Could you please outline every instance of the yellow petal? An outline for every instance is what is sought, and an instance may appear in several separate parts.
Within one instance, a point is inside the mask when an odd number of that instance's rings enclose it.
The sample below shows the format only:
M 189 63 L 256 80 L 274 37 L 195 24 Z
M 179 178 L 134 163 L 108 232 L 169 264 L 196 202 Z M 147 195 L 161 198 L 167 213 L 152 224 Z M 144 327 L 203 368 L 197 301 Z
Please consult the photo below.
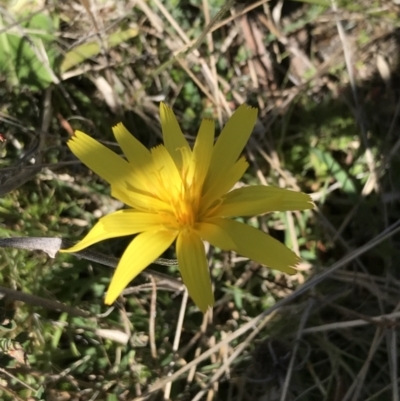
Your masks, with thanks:
M 221 249 L 226 250 L 235 250 L 236 246 L 234 242 L 227 232 L 222 228 L 219 225 L 205 222 L 195 224 L 194 229 L 202 239 Z
M 207 223 L 215 224 L 227 234 L 235 244 L 234 251 L 259 263 L 267 266 L 273 269 L 281 271 L 290 274 L 296 273 L 295 266 L 300 262 L 300 258 L 283 244 L 265 233 L 253 227 L 233 220 L 221 218 L 212 218 L 207 220 Z M 225 240 L 220 243 L 211 243 L 223 249 L 221 246 Z
M 150 211 L 148 212 L 157 211 L 166 211 L 170 210 L 170 205 L 149 194 L 139 192 L 128 183 L 125 183 L 125 185 L 120 185 L 116 187 L 112 187 L 111 195 L 127 205 L 128 205 L 141 211 Z
M 136 234 L 136 233 L 149 230 L 153 231 L 156 227 L 161 225 L 162 220 L 158 214 L 144 213 L 129 209 L 127 210 L 121 210 L 100 218 L 96 224 L 82 240 L 71 248 L 61 251 L 66 252 L 77 252 L 89 246 L 106 239 Z
M 179 266 L 180 271 L 184 282 L 193 301 L 204 314 L 210 306 L 211 308 L 214 303 L 214 299 L 207 260 L 203 242 L 197 234 L 192 230 L 184 230 L 179 233 L 177 240 L 177 248 L 176 248 Z
M 297 192 L 276 187 L 270 186 L 255 185 L 236 189 L 226 194 L 223 199 L 222 203 L 212 216 L 216 217 L 251 216 L 277 211 L 304 210 L 313 208 L 314 205 L 309 195 L 301 192 Z
M 206 180 L 206 186 L 209 187 L 213 186 L 213 181 L 219 180 L 227 174 L 227 172 L 238 159 L 246 144 L 251 134 L 257 118 L 257 109 L 242 104 L 233 114 L 224 127 L 215 144 L 210 165 L 209 173 Z
M 161 124 L 163 135 L 164 144 L 168 151 L 171 155 L 177 167 L 181 169 L 183 164 L 182 157 L 182 149 L 186 149 L 190 154 L 191 150 L 181 130 L 178 122 L 175 115 L 172 110 L 168 106 L 161 102 L 160 105 L 160 116 Z
M 212 186 L 208 187 L 202 199 L 201 204 L 201 210 L 200 214 L 204 215 L 207 214 L 207 210 L 214 202 L 216 200 L 220 198 L 228 192 L 235 184 L 241 178 L 248 167 L 248 163 L 244 158 L 240 158 L 228 171 L 225 175 L 221 175 L 219 178 L 212 181 Z
M 197 135 L 195 144 L 193 150 L 193 162 L 189 174 L 188 181 L 192 182 L 194 176 L 196 181 L 195 185 L 199 186 L 201 188 L 203 184 L 209 168 L 212 153 L 214 138 L 215 124 L 213 120 L 203 119 L 201 124 Z
M 147 231 L 138 235 L 130 244 L 125 251 L 120 261 L 109 286 L 105 301 L 106 304 L 112 304 L 130 282 L 145 268 L 160 256 L 176 239 L 177 233 L 172 231 L 162 230 Z
M 152 187 L 151 178 L 154 170 L 153 159 L 150 151 L 129 132 L 122 123 L 120 123 L 113 127 L 113 132 L 116 139 L 128 160 L 134 170 L 134 174 L 130 182 L 132 186 L 142 191 L 149 191 Z
M 158 194 L 161 197 L 165 199 L 165 197 L 160 194 L 157 189 L 166 189 L 172 191 L 181 190 L 182 181 L 181 176 L 177 167 L 171 155 L 164 146 L 161 145 L 156 147 L 151 150 L 153 158 L 153 162 L 155 170 L 156 177 L 153 178 L 153 182 L 157 177 L 159 181 L 155 181 L 154 189 Z
M 152 163 L 152 159 L 150 151 L 139 141 L 130 133 L 122 123 L 118 123 L 117 125 L 113 127 L 113 132 L 116 139 L 126 157 L 131 164 L 136 168 L 147 164 Z
M 132 175 L 132 169 L 128 162 L 109 149 L 81 131 L 75 131 L 74 135 L 67 143 L 72 152 L 89 168 L 109 183 L 116 186 L 122 182 L 129 179 Z

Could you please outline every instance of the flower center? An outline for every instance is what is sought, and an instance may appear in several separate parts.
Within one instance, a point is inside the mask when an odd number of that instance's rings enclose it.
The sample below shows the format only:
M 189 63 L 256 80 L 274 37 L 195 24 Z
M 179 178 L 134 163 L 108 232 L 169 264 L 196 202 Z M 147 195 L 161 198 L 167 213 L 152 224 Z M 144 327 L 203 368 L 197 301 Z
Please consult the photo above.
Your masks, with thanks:
M 175 229 L 181 229 L 189 227 L 193 227 L 198 220 L 200 199 L 200 194 L 195 184 L 195 180 L 189 183 L 184 176 L 179 183 L 170 181 L 166 182 L 159 182 L 163 189 L 161 198 L 169 207 L 166 214 L 168 225 L 173 225 Z
M 195 223 L 197 219 L 198 203 L 196 198 L 193 193 L 194 192 L 192 186 L 189 186 L 186 182 L 182 182 L 182 187 L 171 199 L 172 210 L 175 216 L 176 221 L 181 228 L 188 226 L 192 227 Z

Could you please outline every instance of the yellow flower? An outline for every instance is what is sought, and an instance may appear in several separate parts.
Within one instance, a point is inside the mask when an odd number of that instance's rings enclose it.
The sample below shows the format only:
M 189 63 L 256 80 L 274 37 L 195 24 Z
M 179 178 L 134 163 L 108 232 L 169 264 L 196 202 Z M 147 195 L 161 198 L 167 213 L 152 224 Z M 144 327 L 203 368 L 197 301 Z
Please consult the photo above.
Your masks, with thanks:
M 246 105 L 240 106 L 228 121 L 214 145 L 214 121 L 206 119 L 202 121 L 193 149 L 188 144 L 171 109 L 161 102 L 160 113 L 164 144 L 148 150 L 120 123 L 113 128 L 113 133 L 127 159 L 122 158 L 83 132 L 77 131 L 68 144 L 72 152 L 87 166 L 110 184 L 112 195 L 130 207 L 103 217 L 82 240 L 66 252 L 76 252 L 105 239 L 137 234 L 125 251 L 114 274 L 105 299 L 106 304 L 112 304 L 130 281 L 156 259 L 176 241 L 176 250 L 180 272 L 191 297 L 200 310 L 205 312 L 214 302 L 207 260 L 203 240 L 224 250 L 232 250 L 259 263 L 290 274 L 295 272 L 294 268 L 299 262 L 298 256 L 282 244 L 262 231 L 231 219 L 235 216 L 250 216 L 276 211 L 301 210 L 313 208 L 309 195 L 274 187 L 258 185 L 231 190 L 234 185 L 243 175 L 248 166 L 245 158 L 240 156 L 249 138 L 257 118 L 257 110 Z

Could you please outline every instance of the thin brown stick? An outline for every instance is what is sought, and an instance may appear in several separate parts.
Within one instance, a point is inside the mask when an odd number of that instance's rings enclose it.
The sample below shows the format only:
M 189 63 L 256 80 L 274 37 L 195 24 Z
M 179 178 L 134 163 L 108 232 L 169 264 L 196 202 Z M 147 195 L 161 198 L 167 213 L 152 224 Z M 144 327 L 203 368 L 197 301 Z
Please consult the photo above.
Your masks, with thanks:
M 283 386 L 281 394 L 280 401 L 285 401 L 287 396 L 290 382 L 295 364 L 295 361 L 301 338 L 304 332 L 304 328 L 310 314 L 314 301 L 315 300 L 309 299 L 306 307 L 302 315 L 298 330 L 296 336 L 296 341 L 292 353 L 290 360 L 289 365 Z
M 0 287 L 0 294 L 6 295 L 8 299 L 23 302 L 29 305 L 41 307 L 52 310 L 56 310 L 58 311 L 65 312 L 73 316 L 87 317 L 92 316 L 90 312 L 84 311 L 64 304 L 58 301 L 48 299 L 40 297 L 35 295 L 29 294 L 16 290 L 4 287 Z
M 392 386 L 392 401 L 399 401 L 399 388 L 397 383 L 398 375 L 398 355 L 397 332 L 397 327 L 392 327 L 389 331 L 389 340 L 390 338 L 388 350 L 389 357 L 390 375 Z
M 174 353 L 174 357 L 171 362 L 169 366 L 169 373 L 170 375 L 175 364 L 175 361 L 179 347 L 180 340 L 182 332 L 183 323 L 188 299 L 188 293 L 187 289 L 184 290 L 182 300 L 177 325 L 175 333 L 173 345 L 172 349 Z M 172 386 L 172 381 L 168 381 L 165 388 L 164 393 L 164 400 L 169 400 Z
M 157 349 L 155 341 L 155 324 L 156 310 L 157 292 L 157 288 L 156 283 L 153 277 L 150 277 L 152 287 L 150 307 L 149 326 L 149 340 L 152 358 L 157 360 Z
M 196 394 L 192 401 L 200 401 L 203 396 L 206 392 L 208 388 L 222 376 L 227 369 L 230 364 L 251 344 L 254 339 L 259 333 L 262 328 L 273 318 L 276 312 L 264 317 L 263 321 L 261 323 L 236 349 L 230 356 L 222 365 L 216 372 L 209 381 L 207 388 L 200 391 Z

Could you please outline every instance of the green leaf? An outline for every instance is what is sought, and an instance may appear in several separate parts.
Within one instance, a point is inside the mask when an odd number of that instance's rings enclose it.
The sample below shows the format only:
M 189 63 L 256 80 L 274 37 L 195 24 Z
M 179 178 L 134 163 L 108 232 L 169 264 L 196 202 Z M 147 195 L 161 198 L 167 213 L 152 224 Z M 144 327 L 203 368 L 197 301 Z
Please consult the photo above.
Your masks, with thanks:
M 101 50 L 100 44 L 97 40 L 93 40 L 93 41 L 85 43 L 76 47 L 70 51 L 66 53 L 65 57 L 61 63 L 60 69 L 61 73 L 63 73 L 85 61 L 99 54 Z M 138 28 L 131 28 L 126 30 L 114 33 L 107 39 L 107 44 L 108 48 L 114 47 L 138 35 Z
M 8 81 L 12 86 L 23 85 L 27 85 L 34 89 L 44 89 L 48 87 L 53 80 L 51 71 L 57 54 L 57 50 L 53 45 L 55 38 L 53 34 L 55 28 L 50 17 L 43 14 L 36 14 L 22 25 L 25 30 L 25 35 L 19 30 L 14 29 L 6 30 L 0 34 L 0 47 L 2 50 L 0 53 L 0 71 L 7 75 Z M 7 28 L 0 16 L 0 28 Z M 46 63 L 42 61 L 45 59 Z
M 315 148 L 311 148 L 311 155 L 316 158 L 311 157 L 311 161 L 315 168 L 317 174 L 321 175 L 322 171 L 325 170 L 327 174 L 332 175 L 341 185 L 343 191 L 350 195 L 354 195 L 358 192 L 350 176 L 341 166 L 331 155 L 330 153 L 324 152 Z

